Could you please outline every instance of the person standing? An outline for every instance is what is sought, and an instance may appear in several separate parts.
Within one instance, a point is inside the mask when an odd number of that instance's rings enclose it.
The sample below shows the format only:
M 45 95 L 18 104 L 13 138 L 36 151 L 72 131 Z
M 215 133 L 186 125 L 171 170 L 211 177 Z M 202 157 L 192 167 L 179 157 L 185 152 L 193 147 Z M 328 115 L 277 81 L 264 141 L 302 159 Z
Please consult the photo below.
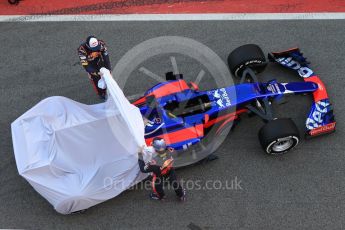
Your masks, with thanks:
M 109 55 L 104 41 L 103 41 L 92 35 L 87 37 L 86 41 L 81 44 L 78 49 L 78 54 L 81 64 L 84 68 L 88 74 L 89 78 L 95 89 L 100 99 L 105 100 L 106 94 L 106 87 L 99 87 L 98 83 L 101 78 L 99 72 L 102 67 L 104 67 L 111 71 L 111 67 Z

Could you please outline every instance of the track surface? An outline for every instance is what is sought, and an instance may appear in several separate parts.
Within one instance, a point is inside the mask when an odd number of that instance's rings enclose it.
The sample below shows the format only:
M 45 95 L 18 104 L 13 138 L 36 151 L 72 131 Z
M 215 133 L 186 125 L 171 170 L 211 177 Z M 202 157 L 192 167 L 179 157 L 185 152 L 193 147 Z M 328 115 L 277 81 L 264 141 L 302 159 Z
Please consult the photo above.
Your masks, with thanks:
M 0 228 L 38 228 L 42 229 L 61 228 L 106 228 L 183 229 L 217 229 L 221 228 L 246 229 L 340 229 L 345 227 L 345 189 L 344 122 L 341 115 L 345 113 L 344 88 L 344 78 L 345 66 L 343 55 L 345 48 L 344 37 L 345 25 L 344 21 L 271 21 L 227 22 L 156 22 L 64 23 L 0 23 L 2 45 L 0 69 L 1 92 L 0 103 L 0 144 L 1 155 L 0 168 Z M 282 157 L 270 157 L 263 154 L 257 139 L 257 130 L 263 125 L 258 118 L 243 119 L 241 123 L 217 152 L 219 160 L 179 170 L 178 174 L 185 180 L 201 180 L 203 184 L 208 180 L 230 181 L 235 179 L 240 180 L 242 189 L 222 190 L 188 190 L 188 201 L 183 204 L 176 202 L 172 191 L 168 191 L 169 199 L 164 202 L 155 202 L 147 199 L 148 191 L 140 190 L 128 191 L 113 199 L 90 209 L 84 214 L 64 216 L 57 214 L 47 202 L 35 192 L 29 184 L 18 175 L 14 158 L 10 133 L 10 123 L 41 100 L 49 96 L 62 95 L 83 103 L 92 104 L 98 102 L 81 67 L 77 63 L 76 49 L 80 42 L 91 32 L 100 36 L 108 43 L 113 65 L 132 47 L 147 39 L 164 35 L 187 36 L 210 46 L 224 61 L 230 51 L 240 45 L 247 43 L 257 43 L 267 51 L 272 51 L 300 46 L 324 81 L 329 90 L 329 94 L 334 105 L 338 126 L 335 134 L 303 142 L 296 150 Z M 297 96 L 289 98 L 289 103 L 278 107 L 280 115 L 293 117 L 302 132 L 305 116 L 309 108 L 310 98 Z M 276 66 L 269 66 L 263 79 L 267 80 L 275 76 L 283 81 L 297 80 L 294 76 Z M 125 92 L 143 91 L 139 81 L 132 81 Z M 159 66 L 154 70 L 163 73 L 167 70 Z M 185 72 L 195 70 L 182 66 Z M 135 77 L 144 78 L 143 74 Z

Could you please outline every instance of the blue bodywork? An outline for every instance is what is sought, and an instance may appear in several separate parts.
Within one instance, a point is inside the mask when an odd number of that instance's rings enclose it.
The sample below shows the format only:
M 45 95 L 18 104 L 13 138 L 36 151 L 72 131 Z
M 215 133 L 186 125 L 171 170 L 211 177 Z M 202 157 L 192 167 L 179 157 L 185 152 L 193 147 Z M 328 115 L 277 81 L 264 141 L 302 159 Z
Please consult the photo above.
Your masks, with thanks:
M 274 80 L 264 83 L 258 82 L 241 84 L 205 91 L 196 90 L 189 87 L 182 87 L 176 90 L 176 85 L 187 85 L 183 80 L 176 80 L 161 83 L 156 85 L 147 91 L 143 97 L 146 101 L 137 104 L 142 114 L 148 121 L 145 130 L 145 137 L 148 143 L 153 137 L 170 135 L 171 139 L 175 140 L 177 135 L 185 135 L 177 141 L 168 141 L 168 146 L 178 150 L 188 148 L 188 146 L 198 143 L 204 136 L 206 129 L 210 127 L 211 121 L 215 124 L 220 123 L 214 121 L 220 116 L 225 116 L 233 114 L 240 110 L 246 109 L 247 105 L 262 99 L 266 98 L 272 101 L 279 99 L 287 94 L 299 94 L 314 93 L 320 90 L 320 83 L 311 81 L 299 82 L 280 83 Z M 284 66 L 294 70 L 303 78 L 315 76 L 314 72 L 309 68 L 305 59 L 298 49 L 285 53 L 273 54 L 271 58 L 276 62 Z M 330 105 L 328 97 L 323 99 L 314 102 L 306 122 L 307 131 L 329 124 L 335 120 Z M 168 87 L 164 95 L 154 95 L 162 87 Z M 184 134 L 184 130 L 192 131 L 190 133 Z M 169 86 L 174 87 L 171 94 Z M 147 103 L 149 97 L 152 103 Z M 202 132 L 199 131 L 202 126 Z
M 322 82 L 310 67 L 306 59 L 300 51 L 300 50 L 296 48 L 287 52 L 280 54 L 273 55 L 273 61 L 274 61 L 289 69 L 296 71 L 300 77 L 301 77 L 307 82 L 315 82 L 318 86 L 318 91 L 314 96 L 314 101 L 311 107 L 310 112 L 306 121 L 306 126 L 308 134 L 314 129 L 322 127 L 333 124 L 332 129 L 335 129 L 335 121 L 333 113 L 333 109 L 329 99 L 324 85 Z

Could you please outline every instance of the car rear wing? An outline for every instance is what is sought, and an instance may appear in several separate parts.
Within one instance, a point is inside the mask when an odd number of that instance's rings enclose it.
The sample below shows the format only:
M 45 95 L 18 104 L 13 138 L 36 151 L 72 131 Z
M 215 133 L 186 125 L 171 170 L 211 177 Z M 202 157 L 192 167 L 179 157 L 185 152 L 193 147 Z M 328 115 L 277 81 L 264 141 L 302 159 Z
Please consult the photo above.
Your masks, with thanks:
M 293 70 L 301 76 L 305 82 L 312 82 L 318 85 L 318 89 L 313 92 L 314 101 L 311 107 L 311 110 L 306 121 L 306 137 L 312 137 L 317 136 L 323 134 L 330 133 L 335 131 L 336 123 L 333 112 L 333 109 L 329 99 L 325 85 L 309 66 L 309 63 L 298 48 L 294 48 L 285 51 L 269 53 L 267 58 L 272 62 L 276 62 L 283 66 Z

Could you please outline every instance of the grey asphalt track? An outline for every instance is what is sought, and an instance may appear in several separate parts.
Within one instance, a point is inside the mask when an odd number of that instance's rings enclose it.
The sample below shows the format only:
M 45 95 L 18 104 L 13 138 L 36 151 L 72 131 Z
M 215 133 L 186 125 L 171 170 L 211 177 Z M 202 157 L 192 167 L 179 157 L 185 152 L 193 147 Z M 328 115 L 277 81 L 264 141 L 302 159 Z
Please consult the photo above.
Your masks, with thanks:
M 167 22 L 94 22 L 4 23 L 0 23 L 1 60 L 0 65 L 0 109 L 0 228 L 24 228 L 43 229 L 82 228 L 93 229 L 98 228 L 190 229 L 345 229 L 345 167 L 344 120 L 342 116 L 345 112 L 344 90 L 345 86 L 344 38 L 345 34 L 345 22 L 340 20 L 332 21 L 306 21 L 261 21 Z M 257 132 L 263 123 L 257 118 L 243 118 L 241 123 L 216 152 L 220 159 L 212 162 L 178 170 L 179 176 L 185 180 L 199 181 L 203 186 L 209 181 L 219 180 L 224 185 L 228 180 L 228 188 L 207 190 L 194 188 L 189 190 L 187 202 L 181 203 L 175 201 L 173 192 L 169 190 L 166 202 L 156 202 L 148 199 L 148 191 L 141 189 L 127 191 L 113 199 L 89 209 L 86 213 L 64 216 L 55 212 L 50 204 L 39 195 L 17 172 L 11 140 L 10 123 L 41 100 L 50 96 L 61 95 L 83 103 L 90 104 L 99 102 L 78 62 L 76 48 L 88 34 L 96 34 L 108 43 L 113 65 L 132 47 L 150 38 L 169 35 L 190 37 L 206 45 L 216 52 L 224 61 L 231 50 L 242 44 L 251 43 L 259 44 L 267 52 L 299 46 L 312 63 L 312 67 L 322 78 L 328 88 L 337 119 L 337 133 L 303 142 L 293 152 L 281 157 L 264 156 L 257 139 Z M 288 98 L 288 104 L 275 107 L 279 116 L 292 117 L 302 132 L 311 99 L 307 97 L 298 96 Z M 272 64 L 262 76 L 265 81 L 275 77 L 282 81 L 299 80 L 296 76 Z M 124 90 L 127 94 L 142 92 L 150 82 L 137 72 Z M 162 75 L 166 70 L 164 65 L 155 66 L 152 60 L 149 66 Z M 197 73 L 193 66 L 180 64 L 181 71 Z M 240 184 L 236 187 L 229 187 L 235 180 Z M 206 77 L 202 84 L 208 85 Z

